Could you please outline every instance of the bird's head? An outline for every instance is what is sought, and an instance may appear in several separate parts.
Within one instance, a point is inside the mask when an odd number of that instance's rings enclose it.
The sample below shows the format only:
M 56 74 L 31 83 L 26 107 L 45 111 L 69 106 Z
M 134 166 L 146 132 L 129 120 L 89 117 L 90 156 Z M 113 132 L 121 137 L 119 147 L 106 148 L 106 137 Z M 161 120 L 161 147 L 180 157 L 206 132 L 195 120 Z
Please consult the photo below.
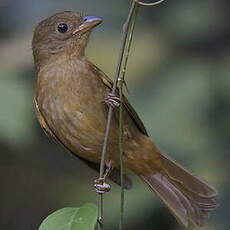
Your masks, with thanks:
M 33 37 L 32 45 L 35 62 L 41 59 L 45 59 L 56 54 L 59 54 L 63 52 L 71 54 L 75 54 L 80 56 L 84 54 L 85 47 L 86 47 L 91 29 L 96 26 L 102 22 L 102 18 L 93 16 L 82 16 L 79 14 L 69 11 L 65 11 L 53 15 L 40 22 L 35 29 Z

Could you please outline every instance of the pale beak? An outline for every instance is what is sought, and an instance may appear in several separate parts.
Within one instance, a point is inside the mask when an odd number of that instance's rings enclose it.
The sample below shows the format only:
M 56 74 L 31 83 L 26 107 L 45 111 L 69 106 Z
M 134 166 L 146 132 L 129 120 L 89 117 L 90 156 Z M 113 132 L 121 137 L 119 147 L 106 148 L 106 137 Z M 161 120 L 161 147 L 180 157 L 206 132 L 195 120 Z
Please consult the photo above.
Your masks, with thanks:
M 84 19 L 84 21 L 77 29 L 73 31 L 73 35 L 75 35 L 80 34 L 80 35 L 85 33 L 86 32 L 90 30 L 101 23 L 102 22 L 102 18 L 101 17 L 91 16 L 86 16 L 82 18 Z

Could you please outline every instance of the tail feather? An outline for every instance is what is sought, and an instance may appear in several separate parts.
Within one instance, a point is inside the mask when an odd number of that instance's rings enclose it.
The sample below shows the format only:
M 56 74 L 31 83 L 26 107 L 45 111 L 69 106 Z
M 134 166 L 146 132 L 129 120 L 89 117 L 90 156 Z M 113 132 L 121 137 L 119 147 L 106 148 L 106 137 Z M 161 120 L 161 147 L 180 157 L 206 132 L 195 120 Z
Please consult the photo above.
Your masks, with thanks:
M 163 163 L 163 167 L 165 172 L 170 179 L 174 181 L 177 185 L 183 187 L 183 189 L 186 189 L 192 196 L 192 194 L 199 195 L 200 198 L 205 198 L 205 199 L 210 197 L 217 196 L 217 192 L 215 188 L 205 181 L 204 180 L 193 175 L 189 172 L 183 167 L 172 159 L 167 155 L 163 153 L 161 153 L 161 159 Z
M 170 184 L 167 179 L 160 174 L 161 173 L 157 173 L 152 176 L 141 176 L 141 179 L 149 185 L 149 186 L 156 194 L 169 209 L 175 217 L 179 223 L 180 223 L 186 227 L 188 226 L 187 211 L 186 212 L 187 207 L 189 204 L 187 200 L 183 195 L 179 196 L 178 197 L 179 190 L 176 191 L 175 188 L 172 189 Z
M 188 227 L 189 225 L 196 226 L 196 225 L 201 226 L 205 223 L 206 219 L 210 217 L 210 212 L 214 210 L 218 205 L 216 198 L 217 192 L 215 188 L 210 185 L 205 181 L 193 175 L 177 163 L 171 159 L 165 154 L 162 154 L 162 162 L 163 167 L 162 172 L 159 172 L 152 175 L 144 175 L 140 176 L 143 181 L 149 185 L 149 186 L 163 202 L 169 209 L 176 218 L 183 226 Z

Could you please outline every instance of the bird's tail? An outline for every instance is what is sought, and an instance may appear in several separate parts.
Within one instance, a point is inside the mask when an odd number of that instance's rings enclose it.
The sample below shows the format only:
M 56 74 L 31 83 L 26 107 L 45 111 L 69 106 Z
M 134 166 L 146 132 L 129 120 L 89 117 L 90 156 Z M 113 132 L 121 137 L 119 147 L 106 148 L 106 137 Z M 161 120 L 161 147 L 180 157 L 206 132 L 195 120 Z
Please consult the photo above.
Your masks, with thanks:
M 204 224 L 205 220 L 209 217 L 211 211 L 213 211 L 218 205 L 216 198 L 217 192 L 215 188 L 210 185 L 205 181 L 193 175 L 177 163 L 171 159 L 165 154 L 161 153 L 162 163 L 163 168 L 161 172 L 156 173 L 152 175 L 144 175 L 140 176 L 143 181 L 148 184 L 150 188 L 163 202 L 169 209 L 179 222 L 186 227 L 189 225 L 196 225 L 200 226 Z

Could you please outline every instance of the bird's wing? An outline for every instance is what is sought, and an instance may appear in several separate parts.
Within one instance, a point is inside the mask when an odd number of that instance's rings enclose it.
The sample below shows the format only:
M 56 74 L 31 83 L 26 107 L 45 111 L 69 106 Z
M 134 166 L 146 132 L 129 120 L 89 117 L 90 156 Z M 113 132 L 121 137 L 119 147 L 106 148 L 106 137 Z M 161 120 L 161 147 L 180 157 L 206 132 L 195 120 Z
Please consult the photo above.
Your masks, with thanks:
M 34 97 L 34 102 L 36 114 L 39 122 L 42 128 L 48 137 L 50 137 L 63 147 L 70 152 L 76 157 L 77 157 L 91 168 L 99 172 L 100 168 L 100 164 L 98 163 L 91 162 L 80 157 L 70 150 L 56 135 L 49 127 L 44 117 L 39 109 L 36 99 Z M 120 178 L 121 178 L 119 169 L 114 168 L 110 174 L 109 177 L 111 180 L 119 185 L 121 185 L 121 183 Z M 129 190 L 130 189 L 132 188 L 132 182 L 130 178 L 128 176 L 124 175 L 124 188 Z
M 129 102 L 127 98 L 123 95 L 123 104 L 128 113 L 136 125 L 139 130 L 145 135 L 148 136 L 147 130 L 146 129 L 143 123 L 139 117 L 137 113 L 130 103 Z M 105 85 L 112 90 L 113 84 L 112 80 L 102 71 L 96 66 L 92 63 L 91 63 L 95 70 L 96 70 L 97 74 L 102 80 Z M 116 94 L 119 95 L 119 90 L 117 87 L 116 92 Z

